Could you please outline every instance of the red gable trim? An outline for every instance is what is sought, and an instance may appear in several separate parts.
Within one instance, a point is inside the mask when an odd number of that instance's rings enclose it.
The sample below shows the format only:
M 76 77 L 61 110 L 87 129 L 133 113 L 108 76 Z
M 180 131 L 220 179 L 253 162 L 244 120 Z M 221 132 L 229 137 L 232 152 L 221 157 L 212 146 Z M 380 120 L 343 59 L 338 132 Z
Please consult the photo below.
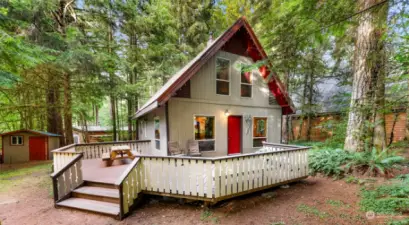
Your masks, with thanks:
M 260 43 L 254 33 L 254 32 L 246 20 L 245 17 L 241 17 L 224 33 L 222 37 L 218 38 L 207 51 L 203 55 L 200 59 L 193 63 L 193 65 L 189 68 L 166 90 L 159 96 L 157 100 L 160 106 L 166 103 L 178 89 L 180 89 L 193 75 L 197 73 L 204 64 L 220 50 L 223 46 L 240 28 L 244 27 L 247 31 L 252 39 L 252 43 L 248 43 L 249 52 L 254 61 L 257 61 L 261 59 L 268 58 L 266 54 Z M 268 83 L 268 87 L 277 100 L 277 103 L 282 107 L 282 111 L 284 115 L 294 113 L 295 111 L 291 101 L 284 87 L 277 76 L 274 74 L 271 79 Z M 266 66 L 262 66 L 260 70 L 264 78 L 267 78 L 270 72 Z M 254 52 L 252 44 L 254 44 L 256 48 Z

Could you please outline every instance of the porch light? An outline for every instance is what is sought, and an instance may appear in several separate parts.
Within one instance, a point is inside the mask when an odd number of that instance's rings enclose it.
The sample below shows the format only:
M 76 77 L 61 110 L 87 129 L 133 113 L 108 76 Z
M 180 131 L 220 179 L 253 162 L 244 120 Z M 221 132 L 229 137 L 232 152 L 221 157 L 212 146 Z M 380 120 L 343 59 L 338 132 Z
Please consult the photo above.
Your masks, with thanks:
M 227 117 L 231 114 L 230 113 L 228 109 L 226 109 L 224 115 L 225 113 L 226 118 Z

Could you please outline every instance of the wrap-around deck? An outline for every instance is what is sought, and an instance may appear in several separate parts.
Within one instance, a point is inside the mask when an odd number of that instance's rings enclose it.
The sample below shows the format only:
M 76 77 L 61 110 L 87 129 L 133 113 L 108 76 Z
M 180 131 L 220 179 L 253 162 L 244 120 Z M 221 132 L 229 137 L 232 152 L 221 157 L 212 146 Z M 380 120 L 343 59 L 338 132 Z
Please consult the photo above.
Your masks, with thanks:
M 63 206 L 88 210 L 114 216 L 121 219 L 128 214 L 142 194 L 158 195 L 197 200 L 213 203 L 223 200 L 303 179 L 308 176 L 308 147 L 267 143 L 263 144 L 267 151 L 260 153 L 241 154 L 219 157 L 157 156 L 143 155 L 150 146 L 150 141 L 128 141 L 126 142 L 118 142 L 70 145 L 53 151 L 54 161 L 54 172 L 51 176 L 53 181 L 54 198 L 56 206 Z M 109 152 L 111 147 L 116 145 L 129 145 L 131 150 L 138 155 L 133 161 L 119 162 L 110 167 L 104 167 L 101 158 L 103 153 Z M 82 207 L 75 205 L 74 198 L 87 206 Z M 103 199 L 104 203 L 97 204 L 96 200 Z M 99 207 L 92 208 L 93 202 Z M 90 199 L 90 201 L 81 200 L 80 198 Z

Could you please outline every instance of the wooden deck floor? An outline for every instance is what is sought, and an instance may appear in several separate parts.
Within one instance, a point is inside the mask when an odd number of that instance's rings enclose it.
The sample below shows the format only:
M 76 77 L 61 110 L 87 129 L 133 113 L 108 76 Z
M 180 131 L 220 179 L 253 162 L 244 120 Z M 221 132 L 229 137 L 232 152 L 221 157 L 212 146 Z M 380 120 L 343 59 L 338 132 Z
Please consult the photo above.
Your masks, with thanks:
M 83 180 L 88 181 L 104 183 L 114 184 L 116 180 L 117 180 L 127 167 L 131 160 L 116 160 L 113 165 L 109 167 L 105 166 L 105 163 L 100 159 L 90 159 L 82 161 Z

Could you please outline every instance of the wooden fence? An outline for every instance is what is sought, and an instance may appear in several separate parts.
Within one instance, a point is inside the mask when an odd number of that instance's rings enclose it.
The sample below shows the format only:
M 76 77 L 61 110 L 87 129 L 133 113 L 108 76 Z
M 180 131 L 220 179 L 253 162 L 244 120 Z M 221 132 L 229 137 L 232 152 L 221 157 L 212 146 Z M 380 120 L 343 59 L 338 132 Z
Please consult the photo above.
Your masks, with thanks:
M 316 115 L 312 118 L 311 125 L 310 135 L 311 141 L 324 141 L 327 139 L 332 137 L 334 128 L 344 119 L 348 119 L 347 115 L 343 115 L 338 113 L 325 113 Z M 389 113 L 385 115 L 385 126 L 386 132 L 387 144 L 403 141 L 405 138 L 405 133 L 407 116 L 405 112 L 399 112 Z M 307 119 L 303 119 L 298 115 L 292 115 L 291 122 L 291 128 L 289 136 L 289 141 L 306 140 L 307 138 Z

